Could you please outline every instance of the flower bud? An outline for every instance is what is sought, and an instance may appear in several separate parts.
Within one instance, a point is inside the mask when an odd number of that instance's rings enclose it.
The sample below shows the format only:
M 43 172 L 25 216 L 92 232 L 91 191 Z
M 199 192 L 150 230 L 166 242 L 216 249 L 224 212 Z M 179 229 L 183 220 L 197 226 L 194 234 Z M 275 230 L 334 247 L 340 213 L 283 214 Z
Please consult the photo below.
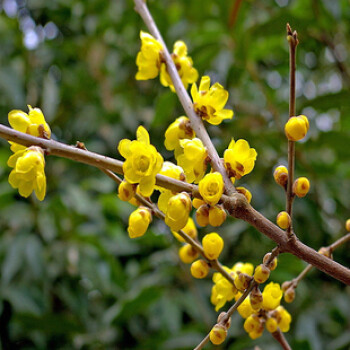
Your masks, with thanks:
M 267 330 L 271 333 L 273 333 L 277 331 L 278 325 L 276 319 L 272 317 L 270 317 L 266 320 L 266 324 L 265 325 Z
M 190 237 L 193 239 L 196 239 L 197 237 L 197 229 L 194 222 L 192 218 L 189 218 L 185 227 L 181 230 L 185 233 Z M 172 233 L 176 239 L 180 242 L 185 242 L 181 235 L 174 231 L 172 231 Z
M 349 218 L 346 222 L 345 227 L 348 232 L 350 232 L 350 220 Z
M 227 330 L 225 326 L 218 324 L 217 324 L 211 329 L 210 333 L 209 338 L 210 336 L 210 340 L 214 345 L 218 345 L 224 342 L 226 338 L 227 334 Z
M 281 211 L 277 216 L 277 220 L 276 218 L 277 224 L 280 228 L 285 230 L 289 228 L 291 224 L 291 219 L 289 214 L 285 211 Z
M 183 192 L 178 194 L 174 196 L 169 199 L 165 219 L 165 223 L 174 231 L 178 231 L 183 228 L 184 228 L 188 221 L 189 215 L 192 205 L 191 199 L 187 193 Z
M 247 289 L 249 285 L 251 280 L 252 280 L 252 276 L 250 276 L 244 273 L 238 272 L 237 273 L 235 277 L 234 282 L 234 283 L 237 289 L 243 291 Z
M 238 192 L 244 195 L 246 198 L 249 204 L 251 202 L 252 196 L 251 192 L 247 189 L 244 187 L 236 187 L 237 192 Z
M 284 293 L 284 298 L 285 302 L 290 303 L 294 301 L 295 297 L 295 290 L 293 286 L 289 287 Z
M 289 118 L 285 126 L 285 133 L 289 141 L 298 141 L 304 138 L 306 135 L 309 128 L 309 123 L 307 117 L 303 115 L 299 115 L 301 116 L 293 117 Z
M 179 256 L 182 262 L 187 264 L 191 263 L 196 259 L 198 258 L 199 254 L 195 248 L 193 248 L 190 244 L 186 244 L 180 248 L 179 251 Z
M 321 247 L 318 252 L 320 254 L 332 259 L 333 258 L 332 254 L 331 249 L 330 249 L 326 247 Z
M 207 203 L 201 199 L 197 198 L 194 198 L 192 202 L 193 207 L 196 209 L 197 209 L 202 205 Z
M 251 306 L 254 310 L 258 310 L 261 308 L 263 301 L 263 297 L 261 292 L 258 286 L 256 286 L 252 291 L 250 295 L 250 302 Z
M 269 265 L 266 266 L 271 270 L 269 271 L 271 271 L 275 270 L 277 266 L 278 262 L 277 258 L 275 257 Z M 267 253 L 267 255 L 266 253 L 263 259 L 263 263 L 266 265 L 269 260 L 271 256 L 271 253 Z
M 216 205 L 214 206 L 209 208 L 209 224 L 212 226 L 217 227 L 222 225 L 226 219 L 227 215 L 226 212 L 221 205 Z
M 263 264 L 256 266 L 256 268 L 254 274 L 254 278 L 256 282 L 261 284 L 262 283 L 266 282 L 270 275 L 270 271 L 268 267 L 267 267 Z
M 293 191 L 297 197 L 298 196 L 300 198 L 304 197 L 309 191 L 310 187 L 310 183 L 308 179 L 305 177 L 300 177 L 295 180 L 293 184 Z
M 129 224 L 128 229 L 129 237 L 132 238 L 140 237 L 144 235 L 147 230 L 149 225 L 152 220 L 152 216 L 150 210 L 144 207 L 140 207 L 133 212 L 132 212 L 129 218 Z
M 284 166 L 278 166 L 275 170 L 273 175 L 276 183 L 280 185 L 285 188 L 287 184 L 288 180 L 288 169 Z
M 133 184 L 131 184 L 124 180 L 124 181 L 121 182 L 118 188 L 118 197 L 123 201 L 130 201 L 134 196 L 136 192 L 136 186 Z
M 209 223 L 209 205 L 207 204 L 203 204 L 197 209 L 196 214 L 196 220 L 198 225 L 202 227 L 204 227 L 208 225 Z
M 209 270 L 209 266 L 207 262 L 203 260 L 198 260 L 194 262 L 193 262 L 191 266 L 191 272 L 192 276 L 196 278 L 201 279 L 205 278 L 208 274 Z
M 221 312 L 218 317 L 217 319 L 217 323 L 221 323 L 220 322 L 223 318 L 224 317 L 225 317 L 227 313 L 225 312 Z M 231 325 L 231 317 L 229 317 L 226 322 L 224 326 L 227 328 L 225 329 L 229 329 Z
M 216 233 L 212 233 L 205 235 L 202 241 L 202 244 L 205 255 L 208 259 L 213 260 L 218 258 L 224 246 L 224 242 L 222 238 Z

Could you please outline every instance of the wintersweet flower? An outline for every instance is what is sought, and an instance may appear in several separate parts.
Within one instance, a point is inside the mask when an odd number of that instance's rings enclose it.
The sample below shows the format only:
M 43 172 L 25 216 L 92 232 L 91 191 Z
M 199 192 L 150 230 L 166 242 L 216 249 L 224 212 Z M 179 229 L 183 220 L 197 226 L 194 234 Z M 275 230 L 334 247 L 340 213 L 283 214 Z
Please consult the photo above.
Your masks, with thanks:
M 228 99 L 229 93 L 218 83 L 216 83 L 210 87 L 210 76 L 203 76 L 200 83 L 199 87 L 198 89 L 196 84 L 192 84 L 191 93 L 193 100 L 195 110 L 198 115 L 209 123 L 215 125 L 219 124 L 225 119 L 232 119 L 233 115 L 233 110 L 223 109 Z
M 129 223 L 128 230 L 129 236 L 130 238 L 134 238 L 143 236 L 146 232 L 151 221 L 152 221 L 152 217 L 151 213 L 149 209 L 145 207 L 138 207 L 134 212 L 133 211 L 129 217 Z
M 173 48 L 173 52 L 171 55 L 172 58 L 185 89 L 187 89 L 189 84 L 192 84 L 197 81 L 198 77 L 198 72 L 193 66 L 193 62 L 191 57 L 187 56 L 187 48 L 186 44 L 182 41 L 176 41 Z M 166 64 L 162 64 L 160 71 L 160 81 L 162 85 L 166 87 L 169 86 L 172 91 L 175 92 L 175 89 L 170 76 L 167 71 Z
M 140 126 L 137 130 L 137 140 L 132 141 L 128 139 L 124 139 L 119 142 L 118 150 L 122 156 L 126 159 L 123 165 L 123 169 L 125 180 L 131 184 L 138 183 L 141 195 L 148 197 L 152 195 L 155 185 L 156 179 L 156 175 L 160 170 L 163 163 L 163 159 L 154 146 L 150 144 L 149 135 L 147 131 L 144 127 Z
M 190 121 L 186 116 L 181 116 L 175 120 L 172 124 L 170 124 L 165 133 L 165 140 L 164 144 L 167 150 L 176 150 L 180 148 L 180 140 L 185 139 L 192 139 L 195 137 L 195 133 L 191 127 Z
M 167 209 L 165 215 L 165 223 L 174 231 L 178 231 L 186 226 L 189 218 L 189 214 L 192 207 L 192 203 L 190 198 L 187 193 L 183 192 L 171 197 L 168 202 Z
M 262 307 L 266 310 L 271 310 L 275 309 L 280 305 L 280 301 L 282 297 L 283 293 L 283 292 L 279 284 L 271 282 L 267 285 L 266 285 L 262 294 L 263 294 L 263 303 Z
M 233 178 L 239 179 L 243 176 L 250 173 L 253 169 L 255 164 L 257 153 L 254 148 L 250 148 L 249 143 L 245 140 L 241 139 L 236 142 L 232 139 L 229 145 L 228 149 L 225 150 L 224 154 L 224 158 L 225 166 L 228 172 L 230 177 L 235 177 Z
M 224 189 L 224 184 L 222 176 L 219 172 L 215 172 L 205 175 L 204 177 L 199 183 L 199 191 L 203 199 L 209 204 L 213 206 L 214 205 L 218 203 L 223 193 Z
M 7 164 L 13 169 L 10 174 L 8 180 L 11 186 L 18 189 L 20 195 L 26 198 L 34 191 L 37 198 L 41 201 L 44 199 L 46 192 L 46 178 L 44 170 L 45 162 L 43 151 L 40 147 L 32 147 L 16 151 L 9 159 Z
M 9 122 L 12 128 L 15 130 L 32 135 L 33 136 L 51 138 L 51 131 L 49 126 L 46 122 L 45 118 L 42 112 L 39 108 L 32 108 L 29 104 L 28 106 L 29 110 L 28 114 L 20 110 L 13 110 L 9 112 L 8 117 Z M 11 150 L 14 152 L 25 149 L 25 146 L 10 142 L 11 146 Z
M 196 138 L 190 140 L 186 139 L 180 140 L 181 153 L 177 155 L 177 164 L 183 168 L 186 176 L 187 181 L 190 183 L 194 182 L 197 183 L 201 180 L 204 175 L 206 168 L 207 151 L 200 139 Z
M 161 52 L 163 49 L 162 45 L 152 36 L 149 34 L 142 31 L 140 32 L 141 44 L 141 49 L 137 56 L 136 63 L 138 67 L 138 71 L 136 75 L 136 80 L 146 80 L 155 78 L 158 74 L 160 69 L 161 63 Z

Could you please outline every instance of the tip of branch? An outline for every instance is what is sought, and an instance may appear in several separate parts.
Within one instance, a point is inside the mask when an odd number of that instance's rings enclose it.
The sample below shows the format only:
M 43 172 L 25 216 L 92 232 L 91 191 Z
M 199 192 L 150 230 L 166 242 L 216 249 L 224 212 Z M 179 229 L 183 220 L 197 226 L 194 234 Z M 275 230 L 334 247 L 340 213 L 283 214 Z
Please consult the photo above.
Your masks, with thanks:
M 287 23 L 286 26 L 287 34 L 287 38 L 288 42 L 294 44 L 296 46 L 297 46 L 299 42 L 297 32 L 296 30 L 293 31 L 289 23 Z

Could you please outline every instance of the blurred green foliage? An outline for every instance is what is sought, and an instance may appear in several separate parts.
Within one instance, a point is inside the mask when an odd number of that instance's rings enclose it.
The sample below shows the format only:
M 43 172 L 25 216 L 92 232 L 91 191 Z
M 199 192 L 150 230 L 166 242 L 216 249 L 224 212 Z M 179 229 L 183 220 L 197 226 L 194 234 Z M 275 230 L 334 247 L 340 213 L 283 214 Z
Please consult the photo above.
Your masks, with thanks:
M 7 182 L 9 171 L 6 164 L 10 151 L 7 143 L 1 140 L 0 157 L 0 336 L 2 349 L 190 349 L 197 345 L 215 321 L 216 315 L 209 301 L 211 283 L 209 279 L 198 281 L 191 278 L 188 267 L 181 264 L 177 255 L 177 244 L 163 223 L 156 220 L 143 238 L 131 241 L 126 234 L 127 219 L 132 207 L 118 200 L 115 184 L 96 169 L 54 157 L 47 157 L 48 194 L 44 202 L 20 198 Z M 243 1 L 233 27 L 228 24 L 235 1 L 214 0 L 149 0 L 149 6 L 169 47 L 179 38 L 185 41 L 200 75 L 208 74 L 230 91 L 229 106 L 235 110 L 234 120 L 217 127 L 209 126 L 209 132 L 221 155 L 231 138 L 246 138 L 259 154 L 254 172 L 241 180 L 253 193 L 252 205 L 273 221 L 284 206 L 284 192 L 273 182 L 272 171 L 277 164 L 286 164 L 286 142 L 282 127 L 288 116 L 288 49 L 285 30 L 286 21 L 298 31 L 300 42 L 297 54 L 297 112 L 309 116 L 311 127 L 306 142 L 297 143 L 296 175 L 310 177 L 312 192 L 304 199 L 295 201 L 295 229 L 301 240 L 315 249 L 329 244 L 345 233 L 344 222 L 349 217 L 350 199 L 350 109 L 349 86 L 350 7 L 348 0 L 269 0 Z M 26 109 L 26 103 L 42 108 L 56 139 L 69 144 L 84 141 L 88 149 L 117 158 L 116 146 L 122 137 L 134 138 L 137 126 L 143 123 L 150 131 L 152 143 L 170 160 L 173 156 L 165 150 L 162 136 L 170 122 L 183 113 L 176 96 L 161 86 L 157 80 L 138 82 L 133 78 L 136 72 L 135 58 L 139 48 L 139 31 L 145 27 L 133 9 L 133 1 L 73 0 L 2 0 L 0 6 L 0 122 L 7 125 L 7 112 L 12 109 Z M 293 348 L 303 350 L 350 349 L 350 289 L 314 269 L 299 286 L 295 303 L 286 306 L 293 317 L 291 330 L 286 336 Z M 250 261 L 256 265 L 274 244 L 244 222 L 230 219 L 218 230 L 226 242 L 221 261 L 230 266 L 239 261 Z M 237 314 L 222 349 L 279 349 L 278 345 L 266 331 L 262 338 L 252 342 L 244 331 L 241 317 Z M 281 255 L 278 269 L 272 273 L 272 280 L 279 282 L 295 277 L 306 265 L 292 255 Z M 349 267 L 348 246 L 335 251 L 335 259 Z M 213 229 L 200 229 L 200 236 Z

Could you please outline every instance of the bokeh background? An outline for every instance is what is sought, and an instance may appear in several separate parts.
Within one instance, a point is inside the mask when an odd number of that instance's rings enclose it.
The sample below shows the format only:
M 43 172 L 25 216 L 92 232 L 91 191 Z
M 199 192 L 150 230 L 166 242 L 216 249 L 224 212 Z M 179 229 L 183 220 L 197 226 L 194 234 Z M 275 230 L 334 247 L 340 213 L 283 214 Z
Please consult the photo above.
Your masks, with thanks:
M 0 140 L 0 335 L 1 349 L 193 349 L 215 322 L 216 314 L 209 300 L 212 283 L 210 279 L 193 280 L 188 267 L 180 262 L 177 254 L 178 244 L 162 222 L 155 220 L 145 236 L 133 241 L 128 238 L 126 228 L 131 206 L 118 200 L 114 183 L 96 169 L 54 157 L 47 157 L 48 193 L 42 204 L 34 198 L 23 199 L 7 183 L 9 168 L 5 165 L 10 152 L 7 142 Z M 200 75 L 208 74 L 230 91 L 229 106 L 235 110 L 235 119 L 218 127 L 209 126 L 209 132 L 221 155 L 231 138 L 246 138 L 259 154 L 254 171 L 238 182 L 251 190 L 253 197 L 252 204 L 272 221 L 285 206 L 284 191 L 273 182 L 272 173 L 275 166 L 286 163 L 287 142 L 282 127 L 288 116 L 288 50 L 285 27 L 287 22 L 298 31 L 300 42 L 297 54 L 297 114 L 307 114 L 311 123 L 308 137 L 296 146 L 296 175 L 310 177 L 312 188 L 307 198 L 295 200 L 295 229 L 301 240 L 315 249 L 328 244 L 345 234 L 344 222 L 350 215 L 350 100 L 349 50 L 350 4 L 348 0 L 242 0 L 237 13 L 238 0 L 148 0 L 149 6 L 169 47 L 179 38 L 185 41 Z M 137 83 L 135 59 L 140 46 L 139 31 L 146 28 L 133 9 L 132 0 L 2 0 L 0 7 L 0 122 L 7 125 L 7 113 L 13 108 L 26 110 L 26 104 L 42 108 L 56 139 L 69 144 L 82 140 L 90 150 L 121 159 L 116 150 L 119 139 L 126 137 L 133 139 L 138 125 L 145 125 L 151 134 L 151 140 L 166 159 L 172 160 L 172 154 L 165 150 L 163 136 L 168 124 L 183 113 L 175 94 L 160 85 L 158 79 Z M 314 269 L 300 284 L 295 301 L 286 307 L 294 319 L 287 337 L 294 350 L 350 349 L 350 288 Z M 224 237 L 226 245 L 220 260 L 230 267 L 237 261 L 260 263 L 264 254 L 275 244 L 242 221 L 229 219 L 217 231 Z M 279 349 L 278 345 L 266 331 L 260 340 L 251 341 L 243 329 L 241 317 L 235 313 L 227 341 L 219 349 Z M 290 255 L 283 255 L 270 279 L 280 283 L 295 277 L 306 264 Z M 335 259 L 349 267 L 349 245 L 335 251 Z M 200 237 L 213 228 L 200 229 Z

